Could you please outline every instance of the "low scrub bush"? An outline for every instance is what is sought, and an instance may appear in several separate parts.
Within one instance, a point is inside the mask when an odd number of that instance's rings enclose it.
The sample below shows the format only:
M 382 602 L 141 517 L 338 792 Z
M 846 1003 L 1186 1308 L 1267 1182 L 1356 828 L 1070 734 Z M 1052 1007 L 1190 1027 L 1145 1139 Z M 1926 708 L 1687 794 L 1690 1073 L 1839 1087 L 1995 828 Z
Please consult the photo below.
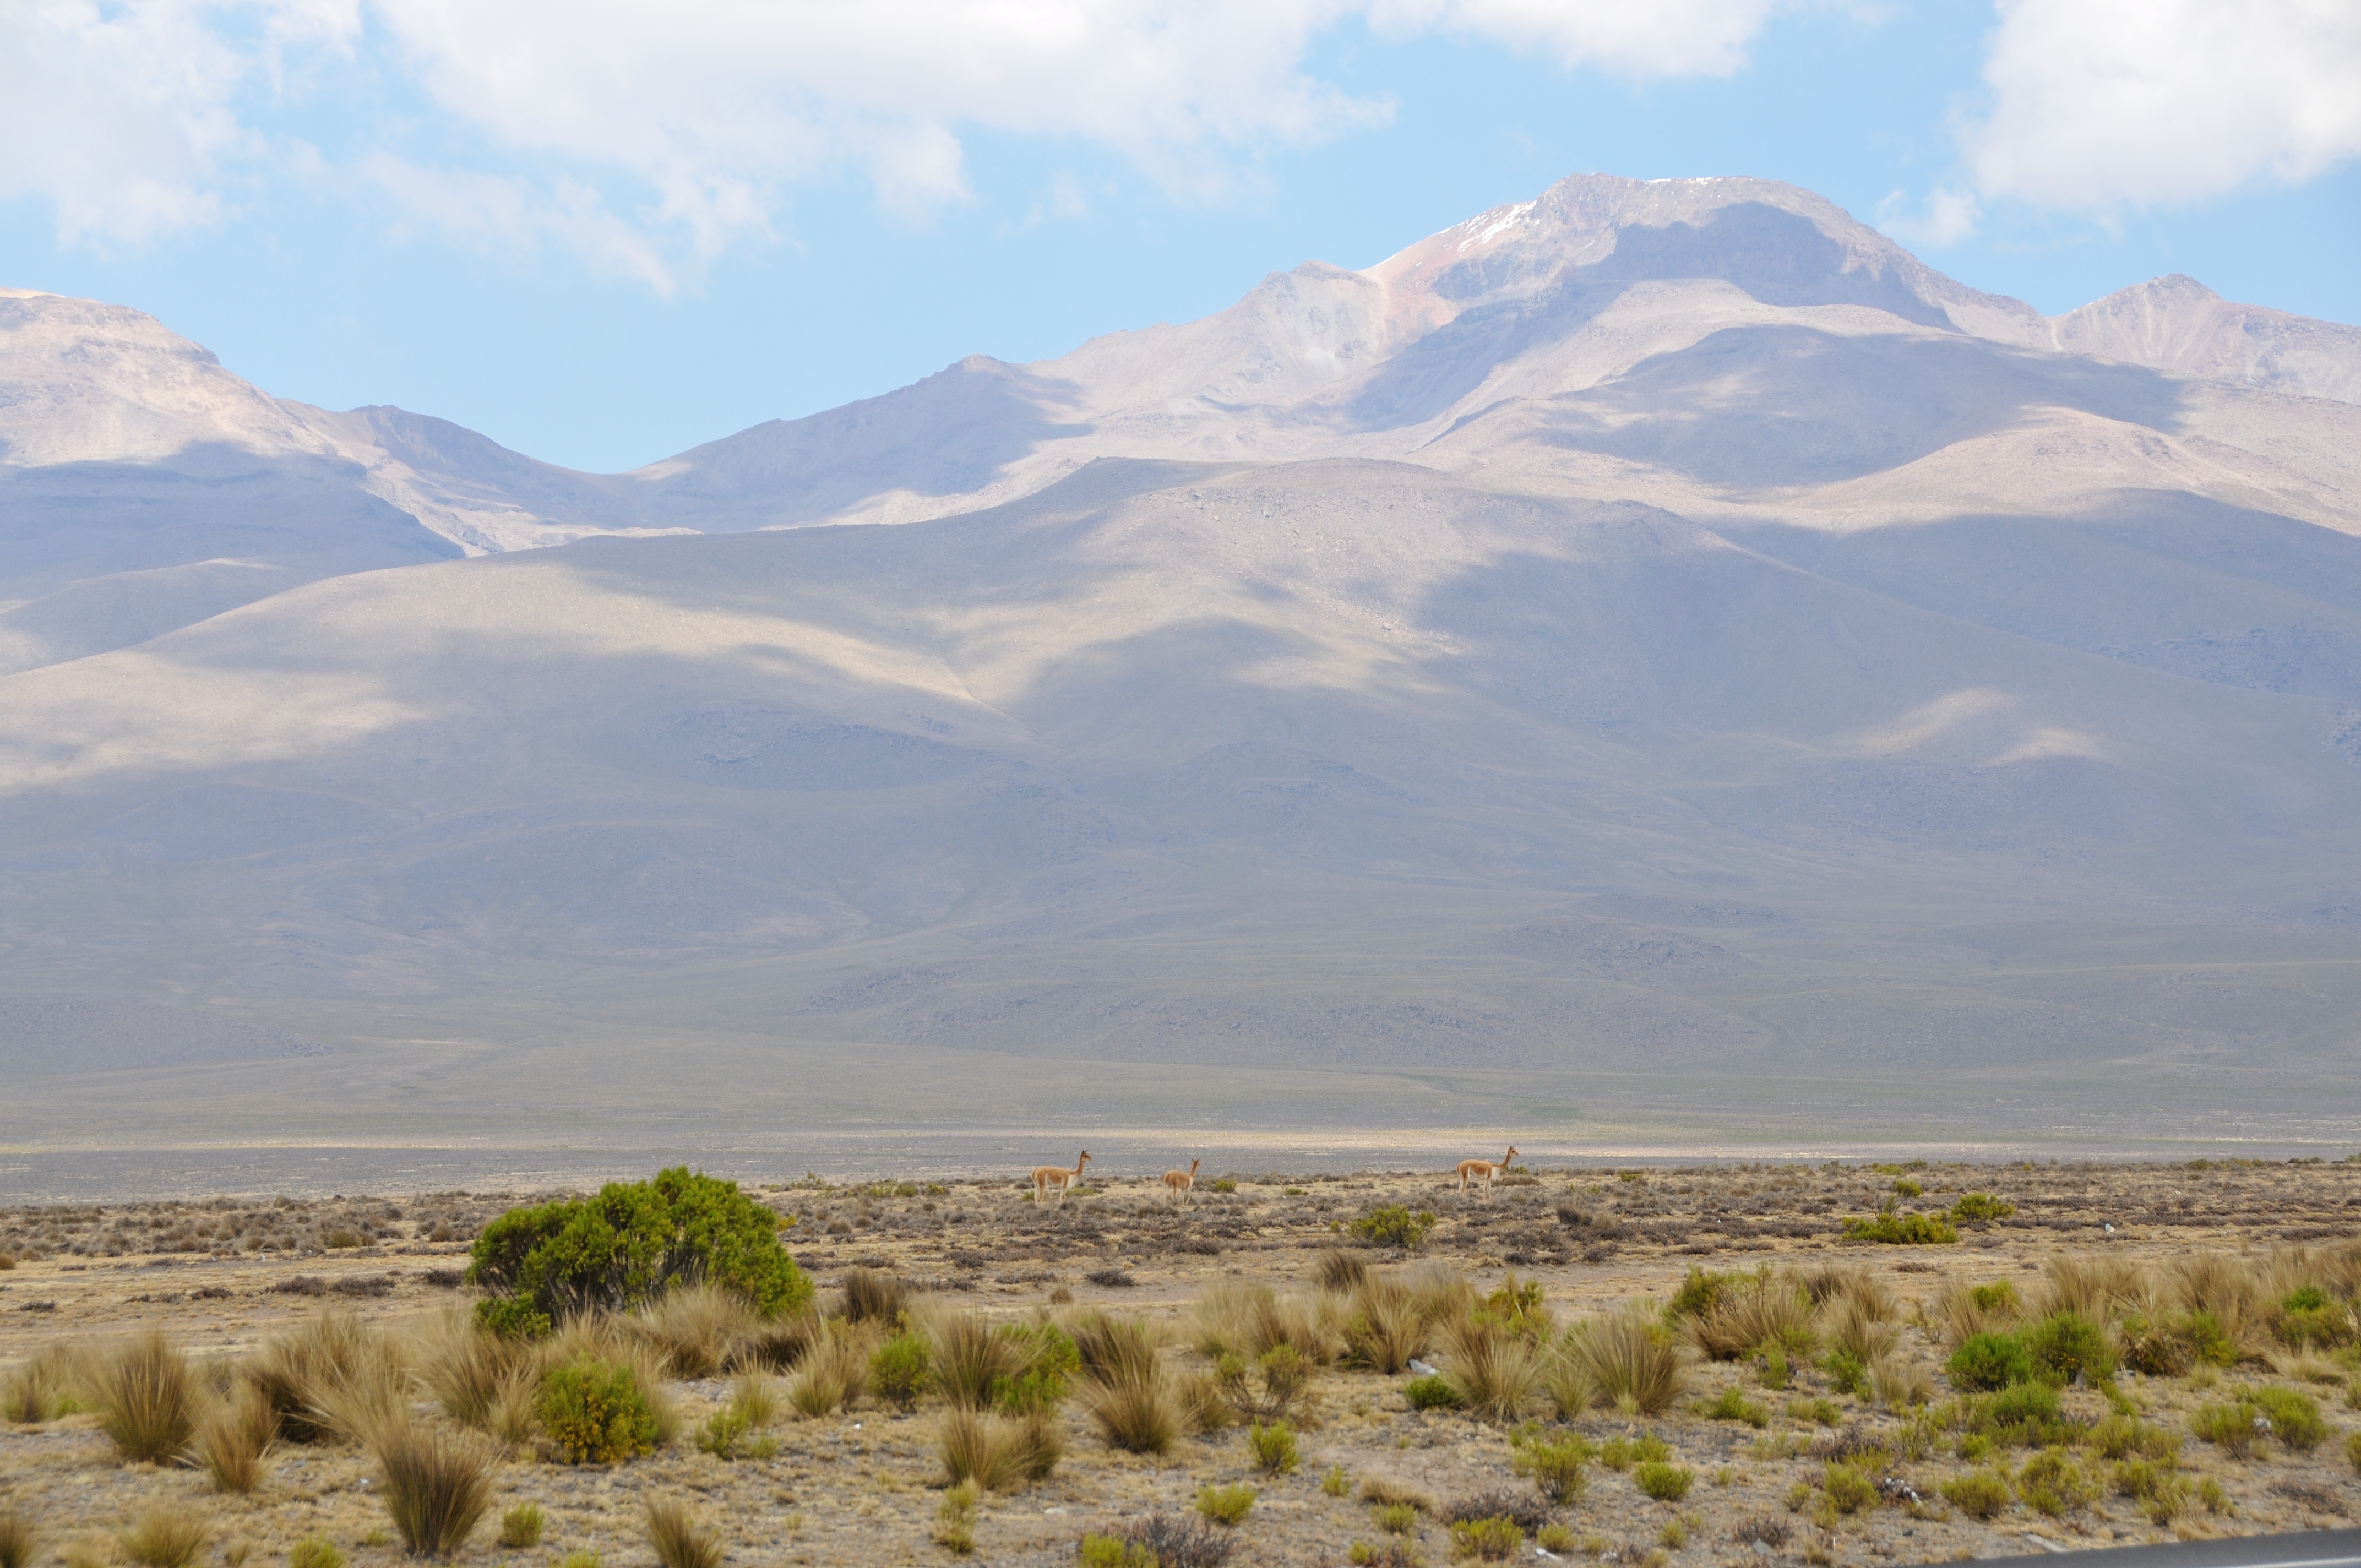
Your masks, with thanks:
M 1648 1461 L 1635 1465 L 1633 1473 L 1634 1483 L 1644 1495 L 1660 1501 L 1677 1501 L 1686 1496 L 1694 1482 L 1694 1473 L 1687 1468 L 1662 1461 Z
M 691 1173 L 686 1167 L 665 1170 L 648 1182 L 609 1184 L 590 1200 L 566 1200 L 511 1211 L 487 1225 L 473 1245 L 467 1280 L 491 1293 L 480 1309 L 487 1324 L 509 1333 L 544 1333 L 556 1321 L 593 1310 L 624 1310 L 645 1305 L 680 1288 L 708 1283 L 731 1292 L 761 1317 L 792 1313 L 808 1303 L 813 1288 L 779 1242 L 774 1212 L 739 1191 L 737 1183 Z
M 2084 1380 L 2095 1382 L 2113 1375 L 2115 1365 L 2114 1354 L 2102 1327 L 2081 1313 L 2070 1310 L 2057 1311 L 2025 1328 L 2017 1337 L 2036 1371 L 2064 1383 Z
M 1946 1362 L 1946 1374 L 1954 1388 L 1966 1392 L 1986 1392 L 2026 1382 L 2034 1376 L 2034 1363 L 2022 1340 L 2013 1332 L 1979 1332 L 1963 1341 Z
M 1770 1411 L 1765 1404 L 1746 1398 L 1741 1389 L 1735 1384 L 1724 1387 L 1713 1400 L 1699 1405 L 1697 1413 L 1708 1420 L 1741 1422 L 1757 1430 L 1766 1429 L 1770 1420 Z
M 659 1424 L 656 1412 L 635 1371 L 628 1365 L 586 1356 L 551 1368 L 544 1380 L 538 1407 L 539 1421 L 556 1458 L 566 1464 L 614 1464 L 653 1452 L 658 1444 Z
M 938 1510 L 934 1541 L 956 1555 L 967 1556 L 975 1550 L 974 1526 L 981 1490 L 972 1479 L 961 1481 L 947 1488 Z
M 1958 1231 L 1942 1216 L 1920 1212 L 1902 1212 L 1889 1207 L 1882 1210 L 1874 1218 L 1847 1218 L 1842 1224 L 1842 1238 L 1847 1241 L 1868 1244 L 1905 1245 L 1952 1245 L 1958 1242 Z
M 1205 1519 L 1220 1525 L 1235 1527 L 1248 1516 L 1258 1495 L 1253 1486 L 1243 1484 L 1223 1486 L 1205 1486 L 1199 1490 L 1196 1500 L 1197 1510 Z
M 1250 1426 L 1247 1434 L 1248 1450 L 1257 1469 L 1268 1474 L 1282 1475 L 1293 1473 L 1300 1466 L 1300 1448 L 1295 1435 L 1284 1420 L 1267 1427 L 1257 1423 Z
M 1422 1210 L 1413 1212 L 1401 1205 L 1379 1207 L 1352 1222 L 1353 1234 L 1372 1245 L 1413 1252 L 1421 1245 L 1436 1223 L 1436 1217 L 1431 1211 Z
M 1458 1387 L 1451 1378 L 1438 1373 L 1417 1376 L 1402 1385 L 1401 1392 L 1410 1409 L 1416 1410 L 1459 1408 L 1460 1397 Z
M 150 1333 L 120 1347 L 99 1362 L 93 1374 L 92 1392 L 100 1427 L 126 1463 L 167 1464 L 177 1460 L 189 1449 L 203 1408 L 201 1387 L 184 1355 L 160 1333 Z
M 1114 1528 L 1107 1532 L 1085 1537 L 1082 1551 L 1082 1568 L 1222 1568 L 1235 1549 L 1235 1537 L 1199 1519 L 1159 1513 Z
M 2328 1436 L 2328 1429 L 2314 1398 L 2295 1389 L 2267 1387 L 2254 1389 L 2246 1396 L 2271 1423 L 2272 1434 L 2291 1452 L 2308 1453 L 2319 1446 Z
M 901 1332 L 886 1339 L 871 1355 L 868 1384 L 877 1397 L 906 1413 L 915 1409 L 933 1384 L 930 1343 L 919 1333 Z
M 2098 1497 L 2102 1488 L 2097 1478 L 2068 1451 L 2054 1448 L 2042 1451 L 2029 1458 L 2020 1471 L 2015 1482 L 2018 1497 L 2028 1507 L 2048 1518 L 2084 1508 Z
M 289 1568 L 345 1568 L 346 1560 L 342 1552 L 327 1538 L 315 1534 L 300 1539 L 290 1551 L 288 1561 Z
M 2013 1499 L 2014 1489 L 2006 1475 L 1994 1469 L 1985 1469 L 1945 1480 L 1939 1486 L 1940 1494 L 1946 1501 L 1964 1514 L 1978 1520 L 1990 1520 L 2006 1509 Z
M 701 1526 L 685 1506 L 674 1500 L 648 1499 L 643 1505 L 643 1526 L 649 1545 L 662 1568 L 721 1568 L 724 1555 L 720 1541 L 710 1530 Z
M 1493 1489 L 1458 1498 L 1441 1511 L 1439 1517 L 1445 1524 L 1458 1524 L 1496 1518 L 1505 1519 L 1530 1532 L 1549 1520 L 1551 1511 L 1549 1506 L 1536 1495 L 1508 1489 Z
M 1826 1465 L 1820 1479 L 1820 1490 L 1828 1508 L 1839 1515 L 1851 1515 L 1873 1506 L 1879 1498 L 1874 1478 L 1853 1464 L 1838 1463 Z
M 503 1513 L 498 1540 L 500 1546 L 511 1550 L 525 1550 L 539 1546 L 546 1527 L 545 1515 L 536 1503 L 525 1502 L 511 1507 Z
M 1540 1494 L 1554 1505 L 1570 1506 L 1581 1498 L 1587 1487 L 1587 1465 L 1598 1455 L 1595 1446 L 1579 1433 L 1545 1434 L 1536 1428 L 1527 1428 L 1511 1436 L 1511 1469 L 1516 1475 L 1531 1477 Z
M 1450 1528 L 1455 1555 L 1484 1561 L 1506 1561 L 1517 1555 L 1524 1545 L 1525 1532 L 1512 1520 L 1503 1518 L 1492 1518 L 1456 1523 Z
M 1383 1504 L 1371 1508 L 1371 1522 L 1380 1531 L 1393 1535 L 1407 1536 L 1413 1534 L 1418 1527 L 1418 1511 L 1405 1504 Z
M 1951 1223 L 1980 1229 L 2013 1216 L 2016 1211 L 2015 1204 L 1983 1192 L 1971 1191 L 1964 1193 L 1953 1203 L 1947 1214 Z

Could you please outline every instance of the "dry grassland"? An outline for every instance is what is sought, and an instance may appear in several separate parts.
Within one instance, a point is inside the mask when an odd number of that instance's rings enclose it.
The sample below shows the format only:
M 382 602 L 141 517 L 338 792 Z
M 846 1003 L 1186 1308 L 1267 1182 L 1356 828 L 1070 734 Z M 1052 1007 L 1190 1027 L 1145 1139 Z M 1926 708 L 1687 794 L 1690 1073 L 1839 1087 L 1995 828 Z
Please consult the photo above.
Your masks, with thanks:
M 2305 1164 L 2190 1168 L 2054 1166 L 1521 1171 L 1483 1203 L 1430 1175 L 1240 1178 L 1177 1209 L 1152 1179 L 1107 1179 L 1043 1208 L 1008 1181 L 765 1188 L 831 1321 L 761 1325 L 724 1307 L 578 1331 L 624 1360 L 666 1358 L 664 1441 L 652 1455 L 608 1466 L 564 1464 L 491 1363 L 467 1403 L 467 1245 L 507 1194 L 0 1210 L 0 1565 L 15 1528 L 39 1537 L 23 1563 L 390 1563 L 405 1551 L 392 1511 L 434 1467 L 395 1440 L 481 1459 L 483 1516 L 455 1552 L 460 1563 L 632 1566 L 660 1559 L 696 1563 L 701 1538 L 738 1563 L 927 1563 L 1074 1564 L 1085 1534 L 1196 1519 L 1203 1488 L 1252 1487 L 1245 1518 L 1168 1537 L 1165 1568 L 1204 1563 L 1444 1563 L 1494 1547 L 1632 1564 L 1924 1562 L 2213 1533 L 2319 1528 L 2356 1517 L 2361 1369 L 2351 1300 L 2361 1281 L 2361 1166 Z M 1056 1451 L 973 1499 L 946 1490 L 944 1442 L 963 1420 L 939 1386 L 903 1411 L 873 1387 L 816 1418 L 823 1358 L 858 1385 L 898 1310 L 945 1368 L 963 1326 L 1057 1321 L 1082 1343 L 1084 1362 L 1029 1438 Z M 2113 1377 L 2067 1378 L 2053 1398 L 1958 1392 L 1946 1365 L 1971 1330 L 2017 1331 L 2069 1306 L 2099 1331 L 2094 1347 L 2050 1333 L 2041 1354 L 2131 1363 Z M 194 1402 L 159 1464 L 126 1462 L 119 1413 L 137 1356 L 186 1353 Z M 1949 1212 L 1968 1190 L 1993 1193 L 2015 1212 L 1941 1245 L 1847 1241 L 1845 1218 Z M 1352 1223 L 1390 1205 L 1438 1216 L 1414 1254 L 1356 1241 Z M 1161 1453 L 1119 1447 L 1121 1377 L 1179 1428 Z M 266 1376 L 337 1342 L 357 1371 L 293 1383 L 273 1421 Z M 1411 1409 L 1411 1372 L 1378 1366 L 1411 1351 L 1444 1373 L 1428 1389 L 1494 1409 Z M 1282 1414 L 1296 1452 L 1259 1467 L 1244 1412 Z M 501 1545 L 503 1515 L 531 1503 L 544 1520 L 533 1545 Z M 1152 1364 L 1123 1373 L 1122 1324 L 1146 1325 Z M 994 1433 L 1019 1442 L 1016 1417 L 974 1417 Z M 1453 1529 L 1454 1509 L 1513 1524 Z

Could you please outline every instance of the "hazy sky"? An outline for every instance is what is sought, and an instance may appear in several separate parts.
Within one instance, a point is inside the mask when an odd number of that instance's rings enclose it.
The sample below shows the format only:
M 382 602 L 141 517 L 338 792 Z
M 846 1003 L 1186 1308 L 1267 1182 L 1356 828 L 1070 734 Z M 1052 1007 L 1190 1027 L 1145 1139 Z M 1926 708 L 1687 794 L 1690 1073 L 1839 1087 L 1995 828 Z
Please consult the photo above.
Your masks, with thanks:
M 2361 323 L 2361 0 L 0 0 L 0 283 L 93 296 L 148 309 L 269 391 L 336 408 L 385 401 L 456 420 L 532 455 L 591 469 L 626 468 L 771 417 L 798 415 L 907 382 L 968 353 L 1040 358 L 1104 331 L 1202 315 L 1307 258 L 1361 268 L 1426 234 L 1575 172 L 1766 175 L 1817 189 L 1961 280 L 2058 312 L 2160 272 L 2185 271 L 2232 298 Z

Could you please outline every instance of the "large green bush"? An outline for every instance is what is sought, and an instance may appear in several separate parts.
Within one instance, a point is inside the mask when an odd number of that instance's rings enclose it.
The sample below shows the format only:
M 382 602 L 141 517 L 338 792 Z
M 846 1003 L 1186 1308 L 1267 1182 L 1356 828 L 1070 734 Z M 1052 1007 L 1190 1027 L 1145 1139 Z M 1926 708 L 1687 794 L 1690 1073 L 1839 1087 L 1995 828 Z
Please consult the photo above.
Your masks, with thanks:
M 664 1170 L 649 1182 L 610 1183 L 589 1200 L 564 1200 L 508 1212 L 487 1226 L 474 1245 L 467 1279 L 492 1293 L 478 1310 L 488 1325 L 505 1333 L 545 1332 L 556 1321 L 594 1309 L 629 1310 L 681 1287 L 709 1283 L 731 1290 L 765 1316 L 796 1310 L 810 1300 L 813 1288 L 779 1243 L 774 1212 L 742 1194 L 734 1182 L 694 1174 L 685 1167 Z
M 2079 1377 L 2094 1382 L 2113 1375 L 2116 1360 L 2103 1328 L 2072 1310 L 2059 1310 L 2021 1331 L 2021 1343 L 2037 1372 L 2069 1383 Z
M 1945 1368 L 1952 1387 L 1964 1391 L 1982 1391 L 1997 1389 L 2028 1380 L 2034 1374 L 2033 1361 L 2020 1339 L 2015 1334 L 1986 1332 L 1971 1336 L 1950 1355 Z

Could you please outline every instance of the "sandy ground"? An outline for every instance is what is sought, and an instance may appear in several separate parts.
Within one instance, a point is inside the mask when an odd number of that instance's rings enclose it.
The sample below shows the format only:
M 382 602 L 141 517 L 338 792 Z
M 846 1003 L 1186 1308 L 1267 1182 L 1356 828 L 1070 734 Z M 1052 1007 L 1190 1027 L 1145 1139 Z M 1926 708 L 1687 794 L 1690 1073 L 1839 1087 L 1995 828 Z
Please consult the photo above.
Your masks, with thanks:
M 1907 1310 L 1954 1278 L 2037 1285 L 2044 1259 L 2063 1250 L 2162 1263 L 2196 1250 L 2241 1254 L 2348 1240 L 2361 1230 L 2361 1166 L 2262 1165 L 1942 1167 L 1910 1171 L 1929 1207 L 1976 1189 L 2016 1203 L 2014 1218 L 1947 1246 L 1862 1246 L 1839 1240 L 1841 1220 L 1873 1211 L 1901 1174 L 1895 1168 L 1767 1167 L 1611 1172 L 1538 1170 L 1478 1203 L 1432 1174 L 1242 1179 L 1179 1211 L 1142 1182 L 1093 1183 L 1089 1194 L 1039 1210 L 1011 1182 L 763 1187 L 760 1196 L 796 1218 L 789 1245 L 826 1288 L 855 1265 L 886 1269 L 949 1303 L 1013 1319 L 1060 1300 L 1140 1314 L 1180 1327 L 1197 1292 L 1225 1277 L 1301 1289 L 1338 1227 L 1382 1202 L 1433 1209 L 1440 1221 L 1422 1249 L 1490 1288 L 1509 1270 L 1538 1277 L 1561 1324 L 1634 1298 L 1664 1299 L 1687 1270 L 1859 1261 L 1890 1284 Z M 390 1323 L 463 1304 L 467 1239 L 516 1197 L 477 1193 L 269 1202 L 160 1203 L 0 1211 L 0 1357 L 5 1367 L 55 1342 L 102 1341 L 159 1326 L 198 1356 L 233 1356 L 326 1306 Z M 1788 1499 L 1849 1434 L 1892 1435 L 1902 1417 L 1827 1389 L 1821 1373 L 1800 1368 L 1787 1391 L 1762 1390 L 1751 1365 L 1698 1362 L 1687 1369 L 1687 1398 L 1653 1420 L 1595 1415 L 1579 1423 L 1595 1440 L 1656 1432 L 1697 1478 L 1677 1505 L 1642 1497 L 1628 1475 L 1594 1465 L 1587 1497 L 1558 1516 L 1589 1556 L 1723 1564 L 1777 1557 L 1857 1563 L 1983 1557 L 2169 1537 L 2115 1497 L 2049 1519 L 2017 1505 L 1983 1523 L 1940 1503 L 1939 1482 L 1971 1467 L 1945 1451 L 1894 1469 L 1917 1496 L 1820 1525 Z M 932 1539 L 943 1477 L 934 1450 L 938 1407 L 903 1416 L 867 1403 L 838 1418 L 782 1420 L 775 1457 L 723 1462 L 683 1442 L 653 1457 L 608 1470 L 517 1459 L 501 1466 L 495 1513 L 459 1555 L 467 1563 L 544 1563 L 586 1549 L 618 1567 L 654 1562 L 637 1521 L 642 1497 L 679 1497 L 719 1528 L 732 1562 L 877 1564 L 951 1561 Z M 1366 1504 L 1323 1491 L 1323 1473 L 1404 1479 L 1444 1502 L 1500 1486 L 1518 1490 L 1506 1429 L 1450 1412 L 1408 1410 L 1399 1377 L 1327 1367 L 1298 1413 L 1303 1464 L 1292 1475 L 1256 1475 L 1240 1432 L 1186 1438 L 1161 1458 L 1114 1452 L 1070 1402 L 1065 1459 L 1046 1481 L 983 1501 L 975 1562 L 1071 1563 L 1083 1531 L 1155 1509 L 1187 1511 L 1201 1486 L 1249 1481 L 1260 1495 L 1235 1536 L 1235 1563 L 1342 1563 L 1355 1541 L 1383 1542 Z M 326 1534 L 357 1564 L 397 1561 L 366 1457 L 356 1448 L 281 1446 L 252 1497 L 214 1497 L 197 1471 L 121 1466 L 89 1414 L 0 1430 L 0 1502 L 39 1519 L 59 1551 L 108 1535 L 159 1496 L 207 1511 L 218 1548 L 244 1543 L 272 1563 L 305 1534 Z M 2353 1366 L 2313 1366 L 2332 1437 L 2308 1455 L 2267 1443 L 2243 1461 L 2187 1439 L 2182 1473 L 2220 1482 L 2232 1507 L 2177 1520 L 2180 1534 L 2320 1528 L 2348 1522 L 2361 1496 L 2346 1451 Z M 2197 1405 L 2247 1383 L 2298 1384 L 2256 1366 L 2204 1380 L 2125 1376 L 2123 1387 L 2151 1420 L 2180 1431 Z M 509 1552 L 495 1544 L 498 1508 L 529 1498 L 550 1516 L 543 1545 Z M 1774 1412 L 1767 1430 L 1705 1419 L 1696 1407 L 1733 1381 Z M 690 1429 L 730 1394 L 726 1379 L 676 1385 Z M 1448 1530 L 1428 1519 L 1410 1544 L 1430 1562 L 1451 1558 Z M 1789 1527 L 1783 1547 L 1741 1544 L 1738 1526 L 1768 1518 Z M 2097 1391 L 2066 1389 L 2068 1412 L 2092 1420 L 2107 1410 Z M 1942 1347 L 1914 1325 L 1905 1349 L 1933 1370 Z

